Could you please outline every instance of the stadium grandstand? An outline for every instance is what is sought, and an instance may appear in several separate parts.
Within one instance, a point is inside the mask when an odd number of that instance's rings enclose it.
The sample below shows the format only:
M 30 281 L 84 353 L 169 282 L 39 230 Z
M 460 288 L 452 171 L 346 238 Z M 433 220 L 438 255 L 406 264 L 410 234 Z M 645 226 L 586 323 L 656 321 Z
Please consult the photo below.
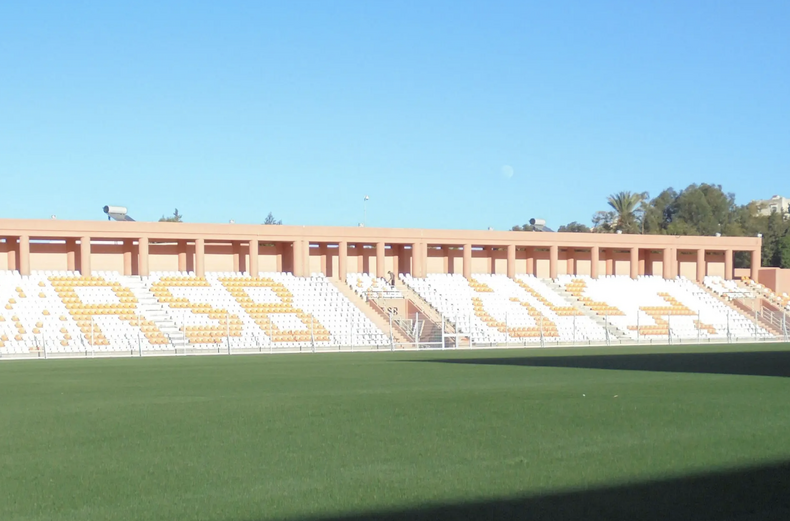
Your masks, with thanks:
M 122 220 L 103 222 L 20 220 L 0 220 L 0 356 L 48 356 L 52 355 L 284 351 L 516 345 L 763 341 L 787 339 L 786 312 L 790 307 L 787 295 L 760 284 L 760 238 L 557 233 L 159 223 Z M 749 252 L 752 269 L 735 269 L 733 262 L 735 252 Z

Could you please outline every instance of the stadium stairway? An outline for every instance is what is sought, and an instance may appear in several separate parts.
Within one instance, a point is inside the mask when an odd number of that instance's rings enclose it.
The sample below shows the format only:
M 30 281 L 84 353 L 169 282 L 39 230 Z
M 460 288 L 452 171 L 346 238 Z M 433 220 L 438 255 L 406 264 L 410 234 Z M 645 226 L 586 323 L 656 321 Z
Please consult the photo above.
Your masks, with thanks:
M 388 336 L 390 329 L 389 318 L 381 308 L 373 305 L 352 289 L 349 285 L 342 281 L 338 280 L 331 280 L 331 284 L 337 288 L 344 297 L 357 306 L 372 323 Z M 392 327 L 392 339 L 395 344 L 406 344 L 411 342 L 397 327 Z
M 615 325 L 583 305 L 577 297 L 573 295 L 553 280 L 545 280 L 547 286 L 548 286 L 575 308 L 594 322 L 603 328 L 608 330 L 610 336 L 622 342 L 627 342 L 631 340 L 630 336 Z
M 784 325 L 783 312 L 776 304 L 752 287 L 742 281 L 726 281 L 718 277 L 707 277 L 703 283 L 695 282 L 701 289 L 736 312 L 744 316 L 753 322 L 756 320 L 758 325 L 778 337 L 784 337 Z M 740 298 L 732 298 L 733 293 L 742 295 L 749 300 L 756 299 L 758 310 L 750 304 L 744 303 Z
M 437 330 L 441 332 L 442 315 L 429 303 L 410 287 L 404 284 L 402 280 L 396 279 L 395 286 L 414 307 L 419 310 L 422 316 L 429 322 L 433 324 L 433 329 Z M 450 334 L 455 333 L 454 325 L 448 320 L 444 320 L 444 327 L 446 332 Z
M 768 330 L 776 336 L 783 336 L 782 332 L 781 319 L 778 319 L 774 309 L 769 308 L 770 303 L 759 295 L 754 295 L 757 297 L 759 309 L 755 312 L 755 310 L 740 300 L 736 300 L 729 303 L 731 307 L 740 313 L 754 321 L 756 316 L 757 323 L 762 327 Z
M 142 316 L 154 323 L 157 327 L 168 339 L 175 350 L 185 349 L 189 343 L 184 334 L 178 327 L 144 282 L 139 276 L 119 276 L 119 280 L 127 287 L 128 287 L 138 300 L 139 311 Z

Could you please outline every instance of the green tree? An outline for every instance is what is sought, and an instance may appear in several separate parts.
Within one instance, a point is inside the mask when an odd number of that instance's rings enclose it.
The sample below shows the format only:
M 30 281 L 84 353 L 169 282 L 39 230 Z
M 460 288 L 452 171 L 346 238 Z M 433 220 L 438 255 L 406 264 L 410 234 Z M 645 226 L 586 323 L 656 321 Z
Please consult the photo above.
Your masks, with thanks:
M 779 257 L 779 267 L 786 269 L 790 269 L 790 233 L 786 233 L 780 240 L 778 245 Z
M 282 221 L 277 219 L 273 216 L 272 212 L 269 212 L 263 224 L 268 225 L 282 225 Z
M 534 227 L 532 225 L 528 224 L 523 224 L 525 225 L 516 225 L 512 227 L 510 231 L 534 231 Z
M 672 188 L 668 188 L 661 192 L 658 196 L 647 203 L 643 211 L 642 221 L 645 234 L 666 234 L 669 221 L 669 211 L 670 207 L 679 194 Z
M 164 214 L 159 220 L 159 222 L 182 222 L 182 217 L 183 217 L 180 213 L 179 215 L 178 209 L 175 209 L 173 215 L 169 217 L 165 217 Z
M 598 233 L 613 233 L 615 230 L 616 213 L 612 211 L 609 212 L 605 211 L 598 211 L 593 215 L 592 220 L 593 227 L 592 231 Z
M 667 232 L 674 235 L 704 235 L 709 236 L 724 232 L 731 220 L 736 207 L 733 194 L 725 194 L 722 190 L 721 186 L 705 184 L 700 185 L 692 184 L 680 193 L 668 207 L 667 216 L 668 221 Z
M 558 230 L 558 232 L 584 233 L 588 233 L 591 231 L 589 227 L 583 224 L 574 221 L 566 225 L 561 225 Z
M 616 214 L 616 220 L 614 224 L 615 230 L 620 230 L 625 233 L 638 233 L 639 229 L 636 216 L 636 212 L 640 204 L 645 197 L 645 194 L 639 194 L 628 191 L 624 191 L 609 196 L 607 202 Z

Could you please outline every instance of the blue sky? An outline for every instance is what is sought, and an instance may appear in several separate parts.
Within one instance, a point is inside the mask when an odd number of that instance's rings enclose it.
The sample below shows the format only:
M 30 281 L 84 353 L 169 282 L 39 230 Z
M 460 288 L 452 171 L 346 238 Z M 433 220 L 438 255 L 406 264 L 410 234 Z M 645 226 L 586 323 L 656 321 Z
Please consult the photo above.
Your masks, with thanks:
M 657 192 L 698 182 L 720 183 L 744 202 L 790 191 L 790 2 L 680 1 L 389 1 L 176 2 L 139 0 L 132 2 L 0 2 L 0 218 L 101 219 L 104 204 L 126 205 L 137 220 L 154 220 L 177 207 L 189 222 L 261 223 L 269 210 L 288 224 L 355 226 L 363 220 L 363 197 L 368 194 L 367 226 L 502 229 L 542 216 L 552 227 L 575 220 L 587 223 L 609 194 L 621 190 Z

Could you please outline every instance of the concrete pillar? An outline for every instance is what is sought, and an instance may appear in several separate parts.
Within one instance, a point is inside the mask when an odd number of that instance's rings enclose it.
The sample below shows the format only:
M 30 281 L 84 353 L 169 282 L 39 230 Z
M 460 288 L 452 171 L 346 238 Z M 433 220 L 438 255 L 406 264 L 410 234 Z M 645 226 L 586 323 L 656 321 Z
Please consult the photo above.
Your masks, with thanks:
M 639 247 L 632 247 L 630 250 L 630 260 L 629 264 L 630 270 L 630 277 L 635 280 L 639 274 Z
M 615 254 L 612 248 L 606 250 L 606 276 L 610 276 L 614 275 L 614 262 L 615 264 L 614 258 Z
M 307 277 L 311 275 L 311 264 L 310 260 L 311 256 L 310 240 L 302 240 L 303 256 L 303 276 Z
M 732 280 L 733 276 L 733 250 L 729 249 L 725 251 L 725 267 L 724 272 L 725 270 L 724 276 L 725 280 Z
M 590 270 L 591 278 L 596 279 L 598 278 L 599 274 L 600 250 L 600 246 L 593 246 L 591 249 L 591 266 Z
M 328 260 L 328 249 L 326 244 L 323 243 L 318 245 L 318 251 L 320 258 L 320 269 L 321 273 L 325 276 L 329 276 L 329 268 L 330 264 Z
M 293 241 L 292 245 L 293 253 L 293 275 L 297 277 L 303 277 L 303 248 L 301 240 L 298 239 Z
M 567 248 L 566 255 L 566 273 L 570 275 L 576 275 L 575 248 Z
M 401 245 L 391 245 L 392 271 L 397 280 L 400 270 L 400 255 L 401 255 L 400 251 L 402 247 Z
M 671 257 L 672 249 L 667 247 L 663 249 L 662 264 L 663 277 L 666 279 L 672 278 L 671 261 Z
M 238 274 L 241 270 L 241 246 L 240 242 L 236 241 L 232 241 L 231 245 L 232 253 L 232 271 Z
M 701 248 L 697 250 L 696 267 L 696 279 L 698 282 L 702 282 L 707 273 L 705 249 Z
M 82 236 L 80 240 L 80 272 L 82 276 L 91 276 L 91 238 L 86 236 Z
M 279 242 L 275 244 L 275 249 L 276 255 L 275 253 L 276 263 L 276 271 L 282 273 L 280 272 L 284 272 L 284 261 L 283 263 L 284 249 L 285 247 L 283 243 Z
M 751 251 L 751 273 L 750 277 L 755 283 L 759 282 L 759 270 L 761 266 L 761 251 L 758 249 L 756 249 Z
M 21 275 L 29 276 L 31 271 L 30 266 L 30 239 L 28 235 L 19 236 L 19 242 L 18 246 L 19 250 L 19 265 L 18 269 Z
M 378 242 L 376 245 L 376 277 L 381 278 L 385 277 L 385 255 L 386 251 L 384 242 Z
M 67 271 L 76 271 L 76 253 L 77 247 L 75 239 L 66 239 Z
M 463 267 L 462 265 L 463 277 L 468 279 L 471 277 L 472 267 L 472 244 L 468 243 L 463 245 Z
M 535 251 L 534 247 L 528 247 L 526 250 L 526 273 L 528 274 L 535 275 Z
M 178 271 L 183 272 L 188 271 L 187 264 L 187 242 L 184 240 L 177 241 L 178 261 Z
M 558 275 L 559 252 L 559 248 L 556 244 L 549 247 L 550 255 L 550 279 L 556 279 Z
M 406 245 L 402 244 L 399 247 L 400 250 L 399 255 L 399 268 L 401 273 L 407 273 L 412 274 L 413 272 L 411 261 L 410 251 L 406 247 Z
M 205 242 L 203 238 L 199 238 L 195 240 L 195 272 L 196 276 L 201 277 L 205 277 Z
M 133 274 L 133 245 L 131 240 L 123 240 L 123 273 L 125 276 L 129 276 Z
M 495 274 L 495 264 L 496 266 L 495 257 L 495 250 L 493 246 L 485 246 L 484 249 L 487 255 L 488 273 Z
M 149 241 L 147 237 L 142 237 L 138 239 L 138 271 L 139 276 L 144 276 L 146 277 L 150 275 L 149 268 Z
M 348 243 L 345 241 L 340 241 L 338 245 L 338 277 L 341 281 L 345 281 L 347 274 L 347 265 Z
M 510 279 L 515 278 L 516 272 L 516 247 L 513 243 L 507 246 L 507 275 Z
M 412 265 L 412 276 L 416 278 L 422 278 L 421 265 L 421 247 L 420 243 L 411 243 Z
M 248 248 L 249 262 L 248 271 L 252 277 L 259 277 L 259 243 L 257 238 L 249 240 Z

